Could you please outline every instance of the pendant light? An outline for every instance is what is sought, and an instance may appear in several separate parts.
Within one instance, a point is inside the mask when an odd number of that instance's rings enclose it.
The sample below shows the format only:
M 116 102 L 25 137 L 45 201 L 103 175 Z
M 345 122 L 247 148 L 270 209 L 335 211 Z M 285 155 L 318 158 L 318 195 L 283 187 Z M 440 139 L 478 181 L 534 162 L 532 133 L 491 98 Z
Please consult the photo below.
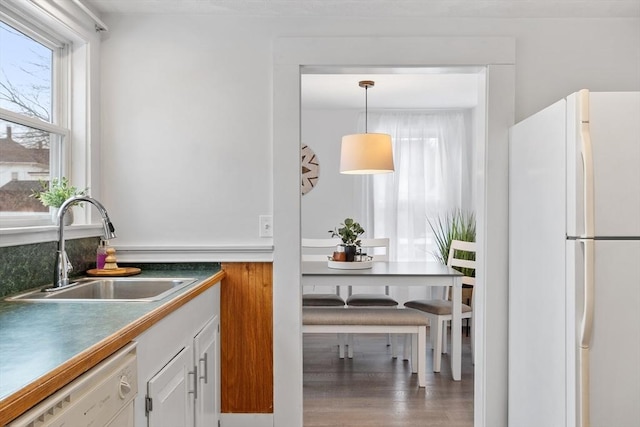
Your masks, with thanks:
M 367 133 L 368 117 L 367 89 L 374 86 L 374 81 L 359 81 L 359 86 L 365 88 L 365 134 L 359 134 L 345 135 L 342 139 L 340 165 L 340 173 L 345 174 L 370 174 L 389 173 L 394 171 L 391 137 L 387 134 L 373 133 Z

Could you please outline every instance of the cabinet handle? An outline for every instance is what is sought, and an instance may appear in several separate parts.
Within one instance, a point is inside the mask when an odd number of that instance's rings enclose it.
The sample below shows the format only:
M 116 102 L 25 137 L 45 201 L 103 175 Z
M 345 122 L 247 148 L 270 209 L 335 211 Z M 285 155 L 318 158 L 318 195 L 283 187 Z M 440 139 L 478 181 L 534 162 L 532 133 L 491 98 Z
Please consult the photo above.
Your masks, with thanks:
M 188 375 L 193 375 L 193 391 L 188 391 L 189 394 L 193 394 L 194 395 L 194 399 L 197 399 L 197 377 L 198 379 L 197 370 L 197 366 L 194 366 L 194 370 L 189 372 L 188 371 Z
M 204 363 L 203 371 L 203 375 L 198 378 L 203 379 L 204 379 L 204 383 L 207 384 L 208 382 L 208 369 L 207 358 L 207 354 L 205 351 L 204 356 L 204 357 L 199 359 L 199 361 Z

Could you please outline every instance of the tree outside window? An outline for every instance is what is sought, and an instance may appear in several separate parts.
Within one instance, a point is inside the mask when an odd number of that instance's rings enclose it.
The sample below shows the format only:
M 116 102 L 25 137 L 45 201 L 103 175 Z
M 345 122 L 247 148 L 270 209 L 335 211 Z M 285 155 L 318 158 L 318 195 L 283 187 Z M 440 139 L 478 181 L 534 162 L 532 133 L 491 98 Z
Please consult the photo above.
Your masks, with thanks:
M 51 149 L 57 147 L 60 136 L 38 127 L 39 123 L 53 123 L 53 78 L 52 74 L 54 57 L 53 49 L 44 45 L 4 22 L 0 21 L 0 212 L 3 217 L 9 217 L 49 211 L 31 196 L 32 190 L 40 188 L 40 180 L 50 181 L 51 167 Z

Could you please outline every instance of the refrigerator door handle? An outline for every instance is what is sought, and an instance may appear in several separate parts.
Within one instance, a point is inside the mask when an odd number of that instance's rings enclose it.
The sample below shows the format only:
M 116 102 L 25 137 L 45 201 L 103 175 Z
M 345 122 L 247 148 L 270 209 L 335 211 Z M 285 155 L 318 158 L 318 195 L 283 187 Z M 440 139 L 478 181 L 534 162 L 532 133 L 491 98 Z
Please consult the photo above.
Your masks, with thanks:
M 584 249 L 584 283 L 583 296 L 584 300 L 581 326 L 580 343 L 580 347 L 588 349 L 590 345 L 593 327 L 595 282 L 594 277 L 595 270 L 594 266 L 595 258 L 595 241 L 591 239 L 581 240 L 580 241 Z
M 583 310 L 581 324 L 579 351 L 579 412 L 580 414 L 579 427 L 590 427 L 590 402 L 589 398 L 590 382 L 590 374 L 589 351 L 592 335 L 594 319 L 595 277 L 595 242 L 593 239 L 579 240 L 584 249 L 584 271 Z
M 594 194 L 594 176 L 593 153 L 590 132 L 589 105 L 589 92 L 587 89 L 579 90 L 579 116 L 580 124 L 581 154 L 583 165 L 583 190 L 584 204 L 583 208 L 584 216 L 584 226 L 585 228 L 583 237 L 591 238 L 595 236 L 594 214 L 595 213 Z

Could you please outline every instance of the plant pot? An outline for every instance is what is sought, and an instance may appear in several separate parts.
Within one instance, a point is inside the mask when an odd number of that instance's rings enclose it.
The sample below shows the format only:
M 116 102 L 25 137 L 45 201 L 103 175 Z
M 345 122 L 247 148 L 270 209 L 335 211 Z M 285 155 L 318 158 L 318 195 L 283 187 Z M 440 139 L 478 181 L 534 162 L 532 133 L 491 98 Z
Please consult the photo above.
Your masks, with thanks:
M 357 249 L 357 247 L 355 246 L 345 246 L 346 260 L 348 262 L 353 262 L 354 260 Z
M 74 220 L 73 209 L 72 207 L 69 207 L 65 213 L 64 218 L 64 226 L 68 226 L 72 225 Z M 57 208 L 53 208 L 51 209 L 52 221 L 54 225 L 59 225 L 57 221 L 57 217 L 59 209 Z

